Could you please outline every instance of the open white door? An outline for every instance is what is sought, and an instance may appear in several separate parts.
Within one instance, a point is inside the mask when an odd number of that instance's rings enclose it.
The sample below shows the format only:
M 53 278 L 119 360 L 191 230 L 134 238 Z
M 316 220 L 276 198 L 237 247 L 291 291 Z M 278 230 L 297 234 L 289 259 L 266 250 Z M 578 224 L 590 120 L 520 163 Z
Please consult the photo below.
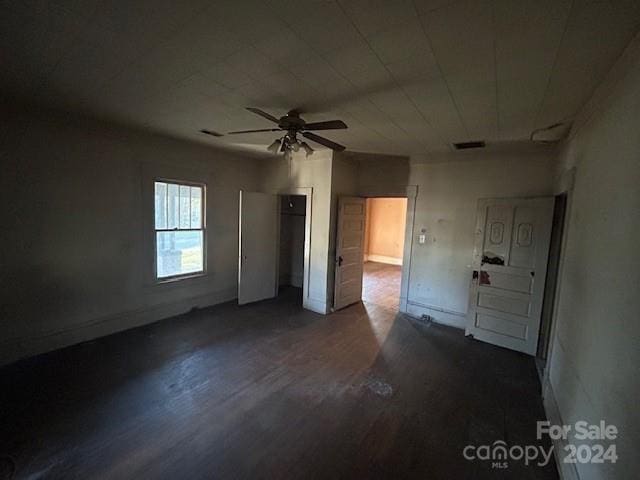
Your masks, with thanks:
M 334 308 L 336 310 L 357 302 L 361 300 L 362 292 L 363 263 L 365 223 L 365 199 L 360 197 L 340 197 L 338 201 L 338 218 L 336 242 L 336 260 L 335 275 Z
M 470 292 L 466 334 L 483 341 L 529 354 L 535 356 L 539 332 L 554 202 L 554 197 L 524 199 L 483 199 L 479 201 L 473 262 L 473 275 Z
M 278 203 L 278 196 L 262 193 L 240 191 L 239 242 L 239 275 L 238 304 L 244 304 L 277 296 L 277 256 L 279 222 Z

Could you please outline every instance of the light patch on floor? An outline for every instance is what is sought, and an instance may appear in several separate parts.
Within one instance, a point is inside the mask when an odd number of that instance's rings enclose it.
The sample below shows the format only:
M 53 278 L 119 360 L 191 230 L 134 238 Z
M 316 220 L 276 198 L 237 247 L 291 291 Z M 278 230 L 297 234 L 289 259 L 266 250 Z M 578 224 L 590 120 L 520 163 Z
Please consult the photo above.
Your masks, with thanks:
M 397 310 L 399 309 L 399 303 L 401 279 L 401 266 L 372 262 L 364 262 L 363 287 L 363 291 L 362 298 L 364 302 L 370 303 L 387 308 Z
M 363 384 L 366 387 L 375 394 L 382 397 L 390 397 L 393 393 L 393 388 L 390 384 L 379 378 L 375 377 L 368 377 Z

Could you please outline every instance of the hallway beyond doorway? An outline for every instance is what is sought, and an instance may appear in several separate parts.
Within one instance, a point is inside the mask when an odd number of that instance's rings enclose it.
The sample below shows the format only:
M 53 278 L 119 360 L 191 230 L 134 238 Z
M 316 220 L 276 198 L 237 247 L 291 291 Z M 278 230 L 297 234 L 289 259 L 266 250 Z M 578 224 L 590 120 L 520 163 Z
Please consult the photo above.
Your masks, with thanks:
M 363 301 L 396 310 L 399 310 L 399 302 L 401 282 L 401 266 L 374 262 L 364 262 L 363 285 L 363 292 L 362 297 Z

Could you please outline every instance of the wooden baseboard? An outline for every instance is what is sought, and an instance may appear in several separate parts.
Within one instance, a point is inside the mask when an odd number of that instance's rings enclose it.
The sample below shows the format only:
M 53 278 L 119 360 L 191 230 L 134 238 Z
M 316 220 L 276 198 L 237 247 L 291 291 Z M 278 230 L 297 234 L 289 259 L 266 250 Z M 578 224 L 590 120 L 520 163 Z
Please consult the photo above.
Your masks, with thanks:
M 409 299 L 406 303 L 406 309 L 402 308 L 401 311 L 415 317 L 421 317 L 427 314 L 434 322 L 464 330 L 466 326 L 466 315 L 462 313 L 452 311 L 435 306 L 423 304 Z
M 575 464 L 565 463 L 562 461 L 564 449 L 566 445 L 566 441 L 561 439 L 553 440 L 554 452 L 554 457 L 556 462 L 556 466 L 561 480 L 581 480 Z M 543 395 L 543 403 L 546 416 L 549 421 L 552 425 L 562 425 L 564 424 L 556 401 L 552 386 L 548 380 L 542 385 Z
M 28 337 L 20 337 L 0 346 L 0 365 L 4 365 L 18 360 L 88 341 L 115 333 L 158 321 L 162 319 L 185 313 L 194 308 L 202 308 L 233 300 L 237 297 L 237 288 L 228 289 L 191 297 L 177 301 L 165 303 L 88 320 L 80 324 Z
M 396 265 L 402 265 L 402 258 L 391 257 L 387 256 L 371 254 L 367 254 L 365 257 L 365 261 L 369 261 L 373 262 L 389 264 Z

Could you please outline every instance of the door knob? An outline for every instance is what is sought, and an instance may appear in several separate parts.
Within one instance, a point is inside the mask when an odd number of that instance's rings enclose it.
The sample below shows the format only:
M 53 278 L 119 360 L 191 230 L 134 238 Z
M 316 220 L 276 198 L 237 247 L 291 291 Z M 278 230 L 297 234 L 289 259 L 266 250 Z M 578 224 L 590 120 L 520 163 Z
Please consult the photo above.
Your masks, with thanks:
M 343 261 L 343 257 L 341 256 L 339 256 L 338 259 L 338 266 L 341 266 Z

